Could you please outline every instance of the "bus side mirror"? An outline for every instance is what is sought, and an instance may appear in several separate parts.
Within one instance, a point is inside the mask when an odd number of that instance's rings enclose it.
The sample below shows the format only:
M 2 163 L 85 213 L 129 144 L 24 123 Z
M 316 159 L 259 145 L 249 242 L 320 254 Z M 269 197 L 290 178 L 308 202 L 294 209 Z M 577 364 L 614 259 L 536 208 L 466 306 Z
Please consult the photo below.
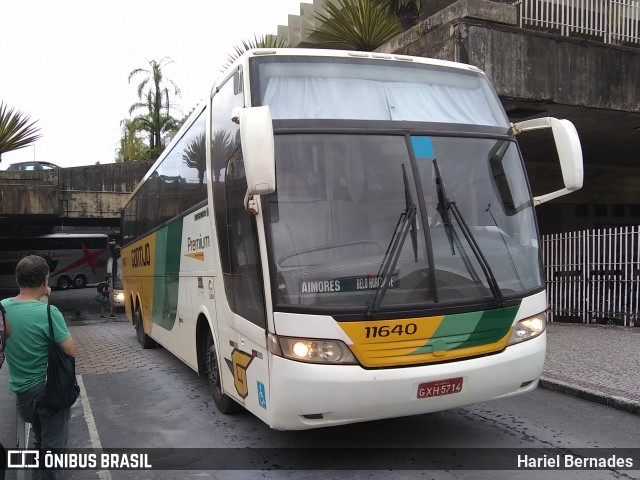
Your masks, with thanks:
M 238 119 L 240 126 L 240 134 L 243 158 L 248 190 L 247 195 L 260 195 L 273 193 L 275 189 L 275 155 L 273 125 L 269 107 L 265 106 L 234 109 L 233 116 Z
M 512 124 L 513 130 L 516 135 L 523 132 L 541 129 L 551 128 L 553 135 L 560 163 L 565 188 L 554 192 L 533 198 L 534 206 L 567 194 L 580 189 L 583 184 L 583 162 L 582 151 L 579 138 L 576 130 L 573 124 L 567 120 L 561 120 L 550 117 L 545 117 Z

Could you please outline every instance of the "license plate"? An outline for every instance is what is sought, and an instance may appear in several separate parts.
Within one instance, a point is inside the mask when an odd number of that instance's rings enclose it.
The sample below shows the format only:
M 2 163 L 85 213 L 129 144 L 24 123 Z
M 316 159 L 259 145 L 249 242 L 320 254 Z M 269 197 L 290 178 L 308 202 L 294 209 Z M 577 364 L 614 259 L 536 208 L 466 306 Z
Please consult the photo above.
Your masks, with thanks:
M 462 390 L 463 381 L 462 377 L 453 378 L 423 383 L 418 386 L 417 393 L 417 398 L 427 398 L 457 393 Z

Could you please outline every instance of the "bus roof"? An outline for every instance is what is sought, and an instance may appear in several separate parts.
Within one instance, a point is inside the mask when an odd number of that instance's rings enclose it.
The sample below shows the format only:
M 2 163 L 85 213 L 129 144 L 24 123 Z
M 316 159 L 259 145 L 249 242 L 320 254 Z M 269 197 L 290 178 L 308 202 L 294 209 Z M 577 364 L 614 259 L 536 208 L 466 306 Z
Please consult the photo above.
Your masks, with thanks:
M 239 65 L 243 65 L 249 58 L 261 56 L 292 56 L 325 57 L 361 59 L 375 59 L 383 61 L 405 62 L 453 68 L 484 74 L 482 70 L 472 65 L 451 61 L 425 57 L 359 51 L 324 49 L 298 48 L 254 48 L 246 51 L 237 58 L 224 72 L 221 76 L 216 79 L 209 93 L 210 98 L 216 90 L 225 82 L 227 78 Z M 193 113 L 198 112 L 206 106 L 206 99 L 196 107 L 191 115 L 193 117 Z M 188 128 L 187 123 L 182 128 Z M 174 138 L 179 138 L 180 132 Z
M 382 53 L 345 50 L 319 49 L 302 48 L 255 48 L 246 51 L 235 60 L 216 81 L 210 92 L 211 96 L 216 90 L 226 79 L 229 73 L 233 71 L 237 66 L 245 63 L 248 58 L 260 56 L 293 56 L 326 57 L 361 59 L 375 59 L 383 61 L 406 62 L 453 68 L 484 74 L 482 70 L 472 65 L 451 61 L 432 58 Z

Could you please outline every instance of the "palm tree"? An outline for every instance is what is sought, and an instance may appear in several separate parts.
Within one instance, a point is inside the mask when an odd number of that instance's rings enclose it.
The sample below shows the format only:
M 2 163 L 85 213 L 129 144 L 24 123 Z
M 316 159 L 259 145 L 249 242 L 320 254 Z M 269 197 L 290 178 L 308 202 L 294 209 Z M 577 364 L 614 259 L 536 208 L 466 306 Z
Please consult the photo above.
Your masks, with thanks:
M 248 50 L 256 48 L 291 48 L 291 44 L 283 38 L 268 34 L 263 34 L 259 36 L 255 34 L 253 39 L 242 39 L 242 45 L 236 45 L 233 52 L 229 53 L 227 62 L 221 69 L 222 72 L 226 71 L 232 63 Z
M 190 142 L 182 156 L 184 162 L 188 167 L 197 169 L 198 173 L 199 185 L 202 185 L 204 181 L 204 177 L 206 169 L 206 141 L 205 134 L 203 133 Z
M 354 50 L 373 51 L 403 31 L 400 22 L 388 6 L 381 3 L 374 3 L 370 0 L 339 0 L 335 3 L 325 0 L 325 7 L 327 13 L 317 13 L 313 17 L 322 22 L 322 26 L 314 28 L 311 32 L 323 43 L 329 43 L 342 48 Z
M 411 8 L 416 7 L 414 8 L 420 9 L 422 4 L 422 0 L 377 0 L 378 2 L 391 9 L 395 14 L 407 8 Z
M 420 11 L 422 4 L 422 0 L 374 0 L 378 3 L 386 7 L 397 16 L 401 23 L 403 30 L 406 30 L 417 24 Z
M 3 153 L 23 148 L 30 145 L 42 136 L 38 133 L 40 129 L 35 127 L 36 121 L 30 122 L 30 116 L 14 109 L 15 108 L 8 109 L 4 102 L 0 102 L 0 161 Z
M 164 77 L 162 68 L 173 61 L 168 57 L 164 57 L 159 62 L 154 60 L 149 61 L 150 69 L 139 68 L 131 71 L 127 80 L 131 83 L 132 78 L 141 74 L 145 75 L 137 87 L 137 95 L 140 101 L 133 104 L 129 110 L 130 114 L 139 109 L 146 109 L 148 121 L 144 123 L 149 134 L 149 141 L 151 150 L 162 150 L 161 137 L 164 129 L 170 121 L 177 122 L 170 114 L 171 104 L 168 83 L 172 86 L 174 95 L 179 96 L 181 91 L 173 81 Z
M 164 147 L 162 144 L 162 135 L 172 131 L 176 131 L 179 129 L 181 122 L 169 115 L 161 114 L 158 116 L 148 114 L 136 116 L 132 120 L 138 131 L 148 132 L 150 136 L 150 151 L 152 152 L 152 156 L 156 158 L 161 154 Z

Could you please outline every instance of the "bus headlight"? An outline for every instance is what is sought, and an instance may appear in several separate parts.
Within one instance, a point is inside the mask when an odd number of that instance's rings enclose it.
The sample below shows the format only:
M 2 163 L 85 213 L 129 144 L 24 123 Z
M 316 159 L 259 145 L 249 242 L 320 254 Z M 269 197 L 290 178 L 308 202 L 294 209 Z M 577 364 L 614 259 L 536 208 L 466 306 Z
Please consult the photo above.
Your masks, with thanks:
M 119 292 L 114 295 L 115 296 L 115 300 L 119 302 L 124 302 L 124 299 L 125 297 L 123 292 Z
M 545 330 L 546 324 L 546 313 L 543 312 L 536 315 L 519 321 L 513 328 L 511 336 L 507 345 L 512 345 L 534 338 L 539 335 Z
M 325 339 L 315 339 L 284 337 L 279 337 L 275 335 L 270 335 L 270 351 L 274 354 L 292 360 L 310 363 L 329 364 L 357 364 L 356 360 L 349 348 L 342 341 Z

